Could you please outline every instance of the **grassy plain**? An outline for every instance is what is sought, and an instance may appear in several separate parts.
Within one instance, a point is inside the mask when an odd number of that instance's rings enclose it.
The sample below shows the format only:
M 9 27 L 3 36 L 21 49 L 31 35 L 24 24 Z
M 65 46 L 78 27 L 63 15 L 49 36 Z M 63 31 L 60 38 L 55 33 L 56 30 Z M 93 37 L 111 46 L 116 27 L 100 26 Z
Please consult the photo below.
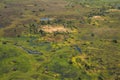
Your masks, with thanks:
M 26 0 L 28 1 L 22 0 L 1 0 L 0 3 L 0 80 L 119 80 L 120 78 L 120 21 L 120 0 L 98 0 L 92 0 L 94 1 L 86 0 Z

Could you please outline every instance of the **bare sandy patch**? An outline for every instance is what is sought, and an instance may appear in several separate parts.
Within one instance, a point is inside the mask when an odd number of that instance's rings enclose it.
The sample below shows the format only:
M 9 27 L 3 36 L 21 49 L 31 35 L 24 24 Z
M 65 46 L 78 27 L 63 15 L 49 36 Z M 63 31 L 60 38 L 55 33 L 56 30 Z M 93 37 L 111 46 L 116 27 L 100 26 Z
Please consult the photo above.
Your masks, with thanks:
M 120 12 L 120 10 L 118 9 L 110 9 L 106 12 Z
M 105 18 L 101 16 L 93 16 L 92 19 L 101 20 L 105 20 Z
M 70 32 L 70 29 L 63 27 L 65 26 L 57 25 L 58 26 L 45 25 L 46 26 L 42 26 L 42 30 L 49 33 L 58 32 Z

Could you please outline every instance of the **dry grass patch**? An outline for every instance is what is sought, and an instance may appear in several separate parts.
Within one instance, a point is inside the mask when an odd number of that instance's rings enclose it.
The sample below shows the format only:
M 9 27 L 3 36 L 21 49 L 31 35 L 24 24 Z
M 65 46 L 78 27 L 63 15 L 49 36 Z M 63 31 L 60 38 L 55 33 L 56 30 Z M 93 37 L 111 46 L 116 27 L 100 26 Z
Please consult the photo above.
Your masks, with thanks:
M 92 32 L 96 35 L 100 37 L 101 36 L 106 36 L 106 38 L 111 37 L 109 38 L 113 37 L 111 38 L 116 37 L 120 34 L 118 29 L 116 29 L 107 27 L 105 28 L 98 28 L 92 29 Z

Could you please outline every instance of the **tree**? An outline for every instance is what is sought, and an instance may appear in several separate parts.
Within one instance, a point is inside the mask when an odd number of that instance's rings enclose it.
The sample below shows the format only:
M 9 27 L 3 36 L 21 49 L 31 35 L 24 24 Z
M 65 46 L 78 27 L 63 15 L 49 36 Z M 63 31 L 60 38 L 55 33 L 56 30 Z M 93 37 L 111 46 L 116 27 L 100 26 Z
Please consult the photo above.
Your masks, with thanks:
M 29 30 L 31 35 L 31 33 L 32 33 L 36 34 L 37 32 L 38 27 L 37 24 L 33 23 L 31 23 L 30 26 Z
M 41 28 L 40 31 L 39 31 L 42 36 L 45 36 L 45 33 Z

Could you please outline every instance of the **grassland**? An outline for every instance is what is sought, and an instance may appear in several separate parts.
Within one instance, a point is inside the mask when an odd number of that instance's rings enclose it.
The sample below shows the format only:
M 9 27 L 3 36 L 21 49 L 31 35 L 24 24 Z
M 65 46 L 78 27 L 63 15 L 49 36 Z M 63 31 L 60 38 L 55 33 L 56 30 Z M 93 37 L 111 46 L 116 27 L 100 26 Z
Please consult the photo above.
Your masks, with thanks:
M 91 0 L 93 1 L 87 0 L 30 0 L 24 1 L 26 0 L 1 0 L 0 3 L 0 80 L 120 80 L 120 21 L 119 23 L 120 17 L 120 0 L 98 0 Z

